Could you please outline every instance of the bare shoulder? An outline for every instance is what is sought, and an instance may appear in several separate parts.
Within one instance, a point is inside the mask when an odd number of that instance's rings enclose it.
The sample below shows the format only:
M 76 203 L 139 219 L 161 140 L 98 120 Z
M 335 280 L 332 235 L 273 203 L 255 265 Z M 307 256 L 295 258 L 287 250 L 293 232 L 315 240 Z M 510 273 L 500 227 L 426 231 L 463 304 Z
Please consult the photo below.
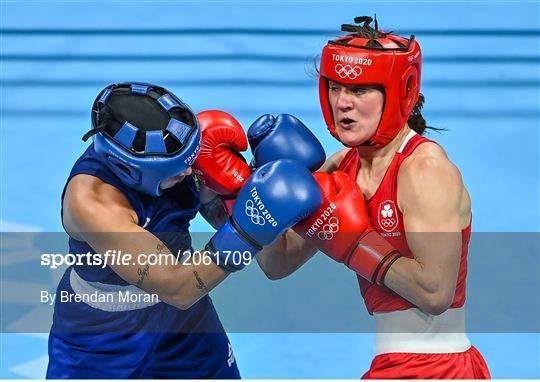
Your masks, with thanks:
M 425 208 L 430 209 L 443 205 L 452 210 L 465 214 L 470 210 L 470 202 L 459 170 L 449 159 L 443 148 L 435 143 L 428 142 L 419 146 L 409 157 L 405 159 L 398 173 L 398 204 L 402 211 Z
M 334 171 L 337 170 L 341 162 L 345 156 L 351 149 L 352 148 L 344 148 L 335 153 L 329 157 L 321 167 L 319 170 L 321 172 L 325 172 L 329 173 Z
M 436 143 L 432 142 L 426 142 L 419 145 L 414 151 L 407 159 L 405 162 L 408 160 L 418 158 L 428 158 L 426 157 L 435 158 L 439 158 L 449 160 L 446 152 L 443 147 Z
M 100 179 L 91 175 L 79 174 L 72 178 L 67 187 L 63 202 L 63 223 L 66 230 L 73 237 L 77 240 L 77 232 L 91 231 L 100 229 L 115 224 L 124 222 L 129 223 L 137 223 L 138 217 L 131 205 L 123 193 L 113 186 L 104 182 Z
M 422 179 L 426 176 L 443 176 L 441 177 L 448 176 L 454 178 L 458 177 L 461 183 L 461 175 L 457 167 L 451 162 L 443 148 L 438 144 L 430 142 L 426 142 L 418 146 L 412 154 L 404 160 L 399 172 L 399 177 L 406 179 L 412 177 L 412 179 Z

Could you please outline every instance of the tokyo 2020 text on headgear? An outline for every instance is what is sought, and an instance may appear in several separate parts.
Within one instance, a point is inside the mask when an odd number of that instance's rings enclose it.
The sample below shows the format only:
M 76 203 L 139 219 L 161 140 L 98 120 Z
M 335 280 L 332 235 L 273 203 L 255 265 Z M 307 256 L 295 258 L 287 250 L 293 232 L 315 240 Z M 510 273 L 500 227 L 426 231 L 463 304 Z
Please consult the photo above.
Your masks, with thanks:
M 100 92 L 92 106 L 92 128 L 82 139 L 86 141 L 90 136 L 93 136 L 95 151 L 108 167 L 129 187 L 153 196 L 161 195 L 160 183 L 165 179 L 180 174 L 193 164 L 200 150 L 201 133 L 196 116 L 188 106 L 172 93 L 161 87 L 143 83 L 121 83 L 108 86 Z
M 323 49 L 320 66 L 319 91 L 320 102 L 324 118 L 330 133 L 338 139 L 328 96 L 328 79 L 346 85 L 364 85 L 379 86 L 384 89 L 385 97 L 384 109 L 376 132 L 364 145 L 379 147 L 386 145 L 393 140 L 407 121 L 419 97 L 421 70 L 421 49 L 413 35 L 409 39 L 378 30 L 377 20 L 375 20 L 375 28 L 371 28 L 372 17 L 363 16 L 353 19 L 356 24 L 365 23 L 361 25 L 342 25 L 342 31 L 354 33 L 329 41 Z M 372 32 L 374 38 L 367 38 L 359 32 Z

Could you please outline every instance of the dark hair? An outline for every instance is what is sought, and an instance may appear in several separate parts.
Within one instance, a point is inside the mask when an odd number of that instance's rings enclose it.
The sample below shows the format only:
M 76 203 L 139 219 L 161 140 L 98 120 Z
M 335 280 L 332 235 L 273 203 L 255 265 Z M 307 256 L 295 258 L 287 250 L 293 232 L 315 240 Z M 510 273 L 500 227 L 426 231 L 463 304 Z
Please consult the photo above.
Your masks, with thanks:
M 374 19 L 368 16 L 355 17 L 354 22 L 357 24 L 363 23 L 363 25 L 356 25 L 346 24 L 342 24 L 341 30 L 345 32 L 353 32 L 354 36 L 360 38 L 364 38 L 369 40 L 366 45 L 368 47 L 382 47 L 382 45 L 376 40 L 385 37 L 394 32 L 389 32 L 379 31 L 378 26 L 376 15 Z M 373 20 L 374 22 L 374 29 L 370 25 Z
M 130 147 L 125 148 L 134 154 L 145 153 L 145 149 L 148 131 L 161 131 L 167 154 L 174 154 L 182 150 L 183 142 L 174 134 L 167 133 L 167 127 L 172 118 L 194 128 L 198 128 L 195 115 L 189 108 L 185 107 L 183 103 L 165 89 L 154 85 L 134 83 L 111 84 L 100 92 L 92 107 L 92 129 L 83 136 L 83 141 L 87 141 L 91 136 L 100 132 L 116 141 L 115 137 L 125 123 L 129 123 L 135 128 L 136 132 Z M 173 98 L 177 105 L 166 110 L 158 100 L 166 95 Z M 134 85 L 143 86 L 146 91 L 142 94 L 133 92 L 132 88 Z M 100 101 L 103 94 L 108 94 L 105 101 Z
M 439 128 L 427 126 L 426 122 L 421 112 L 425 101 L 424 95 L 421 92 L 417 101 L 415 105 L 411 114 L 408 119 L 408 123 L 409 127 L 417 133 L 421 135 L 427 130 L 440 131 L 445 131 L 445 128 Z

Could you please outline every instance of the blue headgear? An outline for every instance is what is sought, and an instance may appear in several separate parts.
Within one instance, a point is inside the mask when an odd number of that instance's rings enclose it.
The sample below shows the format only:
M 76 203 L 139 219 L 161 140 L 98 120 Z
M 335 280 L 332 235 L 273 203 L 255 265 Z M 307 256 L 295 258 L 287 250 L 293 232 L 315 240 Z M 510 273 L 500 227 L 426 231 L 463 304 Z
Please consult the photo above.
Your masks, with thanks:
M 178 175 L 192 165 L 200 151 L 201 131 L 196 117 L 190 108 L 172 93 L 161 87 L 142 83 L 122 83 L 110 85 L 100 92 L 92 106 L 92 128 L 82 139 L 86 141 L 90 136 L 93 136 L 95 151 L 107 166 L 129 187 L 152 196 L 161 196 L 160 183 L 167 178 Z

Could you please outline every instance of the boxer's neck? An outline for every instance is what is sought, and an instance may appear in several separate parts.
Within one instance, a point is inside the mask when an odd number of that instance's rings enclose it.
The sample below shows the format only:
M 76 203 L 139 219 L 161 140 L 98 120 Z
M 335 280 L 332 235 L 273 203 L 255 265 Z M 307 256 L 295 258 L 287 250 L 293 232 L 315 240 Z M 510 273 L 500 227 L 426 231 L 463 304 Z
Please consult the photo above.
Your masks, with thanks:
M 387 168 L 395 154 L 402 145 L 411 130 L 409 126 L 405 125 L 390 143 L 380 148 L 374 147 L 362 146 L 356 147 L 359 154 L 362 168 L 367 169 L 373 168 L 375 170 L 381 167 Z

